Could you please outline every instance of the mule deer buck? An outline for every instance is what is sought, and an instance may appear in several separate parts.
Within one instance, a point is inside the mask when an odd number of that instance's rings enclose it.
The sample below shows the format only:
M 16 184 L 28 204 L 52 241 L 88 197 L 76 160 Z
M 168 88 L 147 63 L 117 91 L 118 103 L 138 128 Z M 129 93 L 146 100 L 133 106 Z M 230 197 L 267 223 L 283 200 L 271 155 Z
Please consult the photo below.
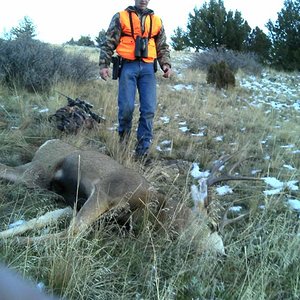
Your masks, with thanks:
M 258 178 L 233 176 L 229 174 L 218 177 L 215 175 L 230 157 L 218 161 L 209 177 L 205 179 L 200 179 L 194 210 L 184 204 L 179 204 L 174 200 L 168 199 L 162 194 L 155 190 L 147 180 L 138 172 L 123 166 L 112 158 L 97 151 L 85 150 L 80 150 L 75 147 L 60 140 L 49 140 L 38 149 L 30 163 L 15 167 L 9 167 L 0 163 L 0 178 L 15 183 L 22 183 L 29 187 L 38 187 L 52 191 L 63 197 L 70 206 L 76 208 L 68 230 L 55 235 L 60 236 L 70 234 L 75 235 L 86 232 L 88 228 L 104 214 L 112 209 L 128 205 L 131 212 L 147 209 L 151 205 L 155 207 L 150 213 L 154 215 L 157 226 L 166 229 L 171 223 L 177 232 L 182 231 L 198 217 L 200 212 L 206 218 L 206 211 L 209 205 L 208 200 L 208 187 L 221 181 L 232 180 L 254 180 Z M 73 215 L 73 210 L 69 207 L 50 212 L 41 217 L 31 220 L 20 226 L 0 232 L 0 238 L 6 238 L 18 235 L 30 229 L 42 227 L 62 217 Z M 217 252 L 224 252 L 222 241 L 219 235 L 207 233 L 208 241 Z M 45 239 L 42 235 L 40 239 Z M 39 236 L 34 239 L 39 240 Z

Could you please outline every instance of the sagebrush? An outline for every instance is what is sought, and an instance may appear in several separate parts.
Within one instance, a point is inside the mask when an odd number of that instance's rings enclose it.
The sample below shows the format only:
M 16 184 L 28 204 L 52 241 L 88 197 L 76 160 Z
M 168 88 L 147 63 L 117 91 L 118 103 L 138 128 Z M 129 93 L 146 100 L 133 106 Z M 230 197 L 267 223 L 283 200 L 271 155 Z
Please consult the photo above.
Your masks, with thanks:
M 0 39 L 0 80 L 2 84 L 6 84 L 10 87 L 24 88 L 30 91 L 49 91 L 53 85 L 60 81 L 72 81 L 77 84 L 82 83 L 86 81 L 97 77 L 97 66 L 92 62 L 82 53 L 69 53 L 61 46 L 55 46 L 27 37 L 21 37 L 14 40 L 4 40 Z

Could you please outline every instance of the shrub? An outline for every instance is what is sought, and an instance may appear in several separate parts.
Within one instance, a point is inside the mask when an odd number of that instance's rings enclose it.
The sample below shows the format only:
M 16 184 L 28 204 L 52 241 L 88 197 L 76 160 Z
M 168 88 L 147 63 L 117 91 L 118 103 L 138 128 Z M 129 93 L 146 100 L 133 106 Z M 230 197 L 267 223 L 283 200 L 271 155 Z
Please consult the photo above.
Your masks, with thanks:
M 212 49 L 199 53 L 195 53 L 190 65 L 190 69 L 199 69 L 207 72 L 209 68 L 212 64 L 218 63 L 224 61 L 234 73 L 241 69 L 246 73 L 253 74 L 260 74 L 262 70 L 262 66 L 259 62 L 255 54 L 251 53 L 247 53 L 239 52 L 231 50 L 227 50 L 223 48 L 217 49 L 219 50 Z
M 212 64 L 208 69 L 207 76 L 206 80 L 208 84 L 214 84 L 218 90 L 223 88 L 227 89 L 230 86 L 235 86 L 235 78 L 234 74 L 231 70 L 226 62 L 222 61 L 221 62 Z
M 61 47 L 53 46 L 31 38 L 26 37 L 22 37 L 14 40 L 0 40 L 0 80 L 10 86 L 14 86 L 23 87 L 30 91 L 48 91 L 54 83 L 60 80 L 71 80 L 78 84 L 96 76 L 96 67 L 94 63 L 90 61 L 86 57 L 81 54 L 69 54 Z

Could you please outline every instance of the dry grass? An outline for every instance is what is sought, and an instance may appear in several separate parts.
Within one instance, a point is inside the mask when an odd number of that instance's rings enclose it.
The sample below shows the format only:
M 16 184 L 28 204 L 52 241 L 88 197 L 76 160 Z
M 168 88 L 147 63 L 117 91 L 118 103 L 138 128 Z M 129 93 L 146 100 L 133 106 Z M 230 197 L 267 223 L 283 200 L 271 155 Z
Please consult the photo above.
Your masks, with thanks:
M 196 182 L 189 174 L 192 162 L 197 162 L 204 171 L 220 156 L 237 152 L 234 161 L 244 157 L 253 157 L 241 166 L 240 173 L 249 176 L 253 170 L 259 170 L 256 176 L 270 176 L 286 181 L 299 178 L 300 155 L 285 146 L 293 144 L 295 149 L 300 149 L 300 133 L 299 113 L 291 109 L 283 111 L 249 104 L 254 93 L 239 84 L 239 80 L 246 75 L 238 73 L 237 88 L 226 91 L 217 91 L 205 84 L 205 74 L 184 68 L 189 55 L 174 53 L 174 68 L 176 72 L 171 80 L 164 80 L 158 72 L 158 108 L 155 120 L 155 138 L 151 153 L 155 161 L 154 166 L 144 167 L 131 159 L 135 141 L 133 134 L 126 151 L 120 149 L 116 132 L 117 114 L 117 81 L 104 82 L 97 79 L 77 87 L 71 82 L 61 83 L 53 88 L 49 95 L 29 94 L 24 91 L 12 91 L 0 86 L 0 143 L 1 163 L 16 165 L 30 161 L 36 148 L 49 138 L 61 138 L 79 146 L 91 147 L 107 153 L 122 163 L 143 173 L 153 184 L 178 201 L 190 201 L 190 185 Z M 212 189 L 214 203 L 212 217 L 216 220 L 221 216 L 227 206 L 233 203 L 250 212 L 249 218 L 225 228 L 224 238 L 227 254 L 227 258 L 219 258 L 209 253 L 198 253 L 191 242 L 183 235 L 173 242 L 166 236 L 158 236 L 145 225 L 138 235 L 124 234 L 106 226 L 84 238 L 61 241 L 55 240 L 37 246 L 17 247 L 8 241 L 0 246 L 2 261 L 21 272 L 25 276 L 45 283 L 47 290 L 67 299 L 295 299 L 300 295 L 299 276 L 300 272 L 299 245 L 299 215 L 288 208 L 285 201 L 289 198 L 299 199 L 299 192 L 286 189 L 278 195 L 266 196 L 262 192 L 267 189 L 265 183 L 231 182 L 232 194 L 220 196 Z M 1 182 L 0 187 L 0 229 L 19 219 L 28 219 L 61 205 L 53 195 Z M 67 102 L 57 91 L 87 100 L 94 105 L 94 111 L 106 117 L 107 122 L 95 130 L 80 133 L 77 137 L 62 134 L 51 127 L 46 117 Z M 298 74 L 278 74 L 272 71 L 272 76 L 290 77 L 292 89 Z M 163 149 L 162 141 L 169 141 L 167 151 L 156 151 L 157 145 Z M 187 85 L 187 89 L 174 89 L 178 84 Z M 93 52 L 90 58 L 96 61 L 98 54 Z M 40 114 L 39 109 L 49 108 L 48 112 Z M 184 125 L 189 129 L 185 133 L 179 129 Z M 294 166 L 293 172 L 282 165 Z M 138 122 L 137 107 L 134 123 Z

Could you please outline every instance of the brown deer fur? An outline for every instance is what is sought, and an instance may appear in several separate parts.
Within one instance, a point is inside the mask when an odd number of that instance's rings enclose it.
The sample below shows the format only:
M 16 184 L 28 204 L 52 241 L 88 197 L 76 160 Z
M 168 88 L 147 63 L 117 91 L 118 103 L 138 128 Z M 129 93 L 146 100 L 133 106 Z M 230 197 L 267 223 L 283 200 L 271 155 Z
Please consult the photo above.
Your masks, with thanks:
M 38 187 L 52 191 L 63 197 L 71 207 L 75 207 L 78 212 L 74 215 L 70 225 L 68 231 L 56 234 L 54 236 L 83 233 L 105 213 L 115 208 L 130 208 L 118 218 L 123 222 L 131 219 L 135 220 L 144 215 L 138 212 L 147 212 L 151 218 L 155 227 L 171 235 L 187 234 L 188 239 L 196 241 L 196 246 L 200 251 L 205 250 L 212 252 L 224 254 L 223 242 L 218 232 L 211 232 L 208 225 L 207 212 L 209 205 L 208 188 L 219 182 L 234 180 L 262 180 L 259 178 L 230 175 L 243 160 L 239 161 L 233 165 L 228 173 L 224 172 L 223 167 L 234 155 L 224 155 L 215 162 L 208 177 L 199 179 L 199 186 L 194 186 L 191 194 L 195 205 L 192 209 L 182 203 L 169 199 L 154 189 L 148 181 L 138 172 L 123 166 L 112 158 L 97 151 L 87 150 L 81 150 L 61 140 L 49 140 L 38 149 L 30 163 L 16 167 L 9 167 L 0 163 L 0 179 L 6 180 L 17 183 L 22 183 L 30 187 Z M 43 216 L 33 219 L 18 227 L 0 232 L 0 239 L 14 236 L 35 228 L 40 228 L 59 218 L 70 215 L 70 206 L 68 208 L 47 213 Z M 226 212 L 219 228 L 239 220 L 248 215 L 246 214 L 228 220 Z M 45 240 L 48 236 L 42 236 L 30 240 L 37 241 Z
M 172 200 L 167 200 L 161 193 L 157 192 L 145 178 L 136 171 L 123 166 L 112 158 L 97 151 L 81 150 L 60 140 L 49 140 L 38 149 L 30 163 L 16 167 L 9 167 L 0 163 L 0 178 L 19 183 L 25 184 L 29 187 L 38 187 L 50 190 L 62 196 L 71 207 L 76 206 L 78 211 L 71 223 L 70 232 L 76 234 L 84 231 L 106 212 L 113 208 L 128 205 L 131 212 L 153 205 L 155 208 L 150 211 L 159 227 L 165 229 L 171 226 L 173 231 L 182 232 L 195 218 L 191 209 L 185 205 Z

